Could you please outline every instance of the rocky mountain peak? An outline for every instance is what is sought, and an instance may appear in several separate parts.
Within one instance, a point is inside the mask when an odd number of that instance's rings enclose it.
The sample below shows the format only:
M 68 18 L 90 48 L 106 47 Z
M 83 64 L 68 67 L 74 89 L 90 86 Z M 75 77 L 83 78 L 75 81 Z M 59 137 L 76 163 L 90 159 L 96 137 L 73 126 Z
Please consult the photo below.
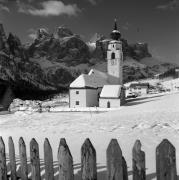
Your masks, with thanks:
M 70 83 L 80 74 L 88 71 L 93 68 L 106 72 L 106 55 L 108 44 L 111 39 L 98 34 L 94 36 L 91 43 L 85 43 L 82 38 L 74 34 L 71 30 L 64 26 L 61 26 L 56 29 L 55 33 L 50 33 L 44 28 L 40 28 L 37 32 L 37 39 L 29 45 L 22 45 L 19 38 L 11 33 L 6 37 L 2 23 L 0 26 L 0 80 L 12 85 L 19 98 L 34 98 L 34 94 L 40 97 L 52 93 L 68 89 Z M 156 59 L 151 62 L 151 58 L 146 59 L 146 57 L 151 57 L 146 43 L 129 44 L 126 39 L 121 39 L 123 48 L 124 56 L 125 59 L 123 68 L 124 74 L 124 82 L 147 77 L 151 77 L 155 74 L 162 72 L 174 66 L 170 64 L 162 64 L 160 63 L 156 64 Z
M 70 29 L 65 26 L 61 26 L 57 28 L 56 29 L 54 35 L 54 36 L 56 39 L 61 38 L 72 36 L 74 35 Z
M 22 45 L 20 39 L 15 35 L 14 35 L 11 33 L 10 32 L 7 39 L 7 43 L 9 48 L 10 53 L 15 56 L 19 57 L 21 53 L 22 47 L 21 49 Z
M 50 34 L 47 29 L 43 28 L 41 28 L 37 30 L 37 39 L 39 40 L 43 40 L 51 36 L 50 35 Z
M 3 24 L 0 24 L 0 50 L 5 49 L 3 48 L 7 48 L 7 42 L 6 44 L 7 39 L 4 29 Z
M 139 43 L 129 44 L 126 39 L 121 39 L 122 43 L 123 51 L 124 55 L 124 59 L 126 57 L 131 57 L 136 60 L 140 61 L 142 59 L 146 57 L 151 57 L 151 53 L 150 55 L 148 45 L 147 43 Z M 106 58 L 106 54 L 108 47 L 108 45 L 111 39 L 107 38 L 106 38 L 103 36 L 96 36 L 96 48 L 93 54 L 93 57 L 101 59 L 105 59 Z

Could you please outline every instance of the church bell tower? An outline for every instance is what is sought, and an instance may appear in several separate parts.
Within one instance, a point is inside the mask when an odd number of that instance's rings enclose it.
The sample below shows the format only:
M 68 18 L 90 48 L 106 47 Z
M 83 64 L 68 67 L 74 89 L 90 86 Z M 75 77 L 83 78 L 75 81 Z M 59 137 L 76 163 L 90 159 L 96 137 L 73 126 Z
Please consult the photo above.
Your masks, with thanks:
M 123 55 L 122 48 L 121 35 L 120 31 L 118 29 L 117 25 L 117 21 L 115 20 L 114 28 L 111 34 L 111 39 L 113 39 L 109 42 L 107 54 L 107 70 L 108 74 L 114 77 L 114 78 L 111 79 L 112 82 L 111 83 L 122 85 L 123 85 L 123 71 L 122 73 L 123 67 Z

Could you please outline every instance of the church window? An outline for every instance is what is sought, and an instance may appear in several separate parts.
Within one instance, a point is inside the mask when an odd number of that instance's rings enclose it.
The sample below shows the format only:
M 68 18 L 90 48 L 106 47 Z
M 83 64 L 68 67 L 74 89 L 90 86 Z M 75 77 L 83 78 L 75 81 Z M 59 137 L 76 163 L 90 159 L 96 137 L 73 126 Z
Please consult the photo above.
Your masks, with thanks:
M 115 59 L 115 54 L 114 51 L 111 55 L 111 59 Z
M 109 107 L 111 106 L 109 100 L 107 103 L 107 108 L 111 108 Z
M 79 101 L 76 101 L 76 105 L 79 105 Z

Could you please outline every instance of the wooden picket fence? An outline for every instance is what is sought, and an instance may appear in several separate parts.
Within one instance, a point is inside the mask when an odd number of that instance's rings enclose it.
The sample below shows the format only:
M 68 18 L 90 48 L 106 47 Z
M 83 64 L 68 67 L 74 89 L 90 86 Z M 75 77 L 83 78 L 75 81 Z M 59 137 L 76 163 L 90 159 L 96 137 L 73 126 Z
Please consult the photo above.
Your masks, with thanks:
M 28 173 L 27 161 L 26 146 L 22 136 L 19 140 L 19 148 L 20 168 L 20 172 L 18 176 L 16 170 L 17 162 L 15 154 L 15 150 L 14 143 L 12 137 L 9 137 L 8 146 L 9 144 L 9 155 L 10 171 L 10 175 L 7 174 L 7 167 L 5 145 L 1 136 L 0 139 L 0 180 L 9 180 L 7 179 L 15 180 L 19 179 L 26 180 L 41 180 L 40 164 L 39 151 L 39 146 L 35 139 L 32 139 L 30 143 L 30 153 L 31 175 L 32 176 L 28 177 L 29 171 Z M 156 172 L 157 180 L 177 180 L 175 147 L 165 138 L 156 148 Z M 116 139 L 112 139 L 106 151 L 107 167 L 106 180 L 128 180 L 127 164 L 124 157 L 123 157 L 121 149 Z M 86 139 L 84 143 L 81 148 L 81 176 L 80 174 L 82 180 L 97 180 L 97 170 L 96 155 L 96 151 L 91 142 L 90 139 Z M 68 146 L 65 139 L 61 139 L 58 150 L 58 180 L 74 180 L 74 174 L 73 159 Z M 132 150 L 133 174 L 133 180 L 145 180 L 146 178 L 145 157 L 145 153 L 141 149 L 141 142 L 137 139 Z M 45 176 L 45 180 L 54 180 L 54 171 L 52 149 L 48 139 L 45 139 L 44 144 L 44 154 Z

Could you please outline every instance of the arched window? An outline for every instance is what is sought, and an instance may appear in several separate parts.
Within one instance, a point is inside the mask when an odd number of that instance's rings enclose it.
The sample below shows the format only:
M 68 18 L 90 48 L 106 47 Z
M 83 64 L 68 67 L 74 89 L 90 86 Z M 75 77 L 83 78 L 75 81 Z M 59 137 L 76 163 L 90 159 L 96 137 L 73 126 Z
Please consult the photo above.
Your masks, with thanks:
M 115 54 L 114 51 L 111 55 L 111 59 L 115 59 Z
M 110 102 L 108 100 L 107 104 L 107 108 L 110 108 Z

